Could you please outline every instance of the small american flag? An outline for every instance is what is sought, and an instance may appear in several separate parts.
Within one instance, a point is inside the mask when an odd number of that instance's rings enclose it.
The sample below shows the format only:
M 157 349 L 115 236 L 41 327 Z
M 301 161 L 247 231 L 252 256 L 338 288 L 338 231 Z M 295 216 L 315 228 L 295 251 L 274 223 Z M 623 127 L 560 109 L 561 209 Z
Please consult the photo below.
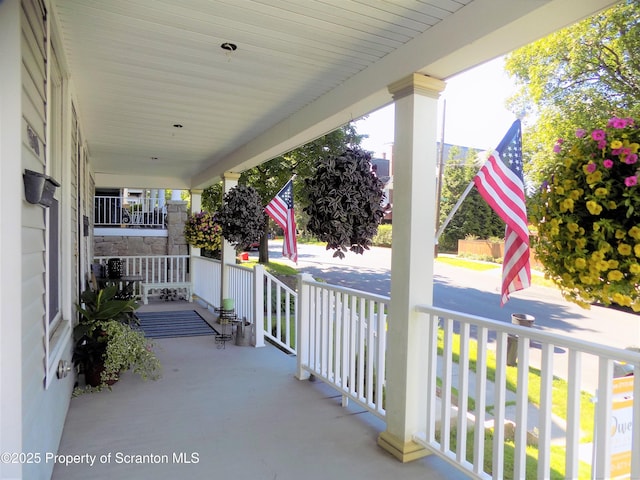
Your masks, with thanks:
M 292 180 L 289 180 L 284 186 L 265 208 L 266 213 L 283 229 L 284 233 L 283 252 L 283 256 L 287 257 L 297 264 L 298 257 L 297 250 L 296 227 L 294 215 L 293 200 L 293 189 Z
M 473 180 L 481 195 L 506 224 L 501 296 L 501 306 L 508 302 L 510 293 L 529 287 L 531 283 L 529 239 L 529 235 L 524 192 L 522 152 L 521 137 L 521 120 L 516 120 L 511 127 L 497 148 L 482 167 Z

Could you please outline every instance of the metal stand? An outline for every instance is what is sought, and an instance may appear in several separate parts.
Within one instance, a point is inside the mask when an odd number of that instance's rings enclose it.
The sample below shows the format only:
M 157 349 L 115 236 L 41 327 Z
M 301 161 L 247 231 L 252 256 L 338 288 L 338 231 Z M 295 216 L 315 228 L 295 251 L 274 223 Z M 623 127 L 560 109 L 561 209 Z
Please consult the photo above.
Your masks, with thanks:
M 237 321 L 237 316 L 235 312 L 235 309 L 227 310 L 220 308 L 216 308 L 215 312 L 219 314 L 219 320 L 221 332 L 215 336 L 215 340 L 218 348 L 226 348 L 226 342 L 232 340 L 233 323 Z

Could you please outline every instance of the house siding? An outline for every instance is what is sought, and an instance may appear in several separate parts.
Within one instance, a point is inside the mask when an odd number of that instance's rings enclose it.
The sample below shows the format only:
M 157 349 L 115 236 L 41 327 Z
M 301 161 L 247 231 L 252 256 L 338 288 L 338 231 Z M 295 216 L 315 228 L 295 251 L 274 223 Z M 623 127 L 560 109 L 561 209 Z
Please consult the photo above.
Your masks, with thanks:
M 53 165 L 49 154 L 51 125 L 47 125 L 48 116 L 47 55 L 49 51 L 45 4 L 38 0 L 6 0 L 0 3 L 0 15 L 13 15 L 12 21 L 21 25 L 12 47 L 19 55 L 21 62 L 14 67 L 19 72 L 20 102 L 14 112 L 13 122 L 19 125 L 19 135 L 10 137 L 0 131 L 0 146 L 5 142 L 14 142 L 18 156 L 0 158 L 1 163 L 10 162 L 20 167 L 12 171 L 13 181 L 19 185 L 19 190 L 1 190 L 0 195 L 3 204 L 10 204 L 19 212 L 14 218 L 19 236 L 19 242 L 13 253 L 13 282 L 19 286 L 19 293 L 11 298 L 15 304 L 13 323 L 3 316 L 0 320 L 0 334 L 10 333 L 19 346 L 13 347 L 12 368 L 19 372 L 19 378 L 10 382 L 5 373 L 8 368 L 5 363 L 1 366 L 0 391 L 0 414 L 2 418 L 0 429 L 0 451 L 38 453 L 42 456 L 57 451 L 74 382 L 74 375 L 47 381 L 47 365 L 52 361 L 47 352 L 47 210 L 41 206 L 28 203 L 24 197 L 21 174 L 26 169 L 48 174 Z M 61 174 L 70 176 L 55 196 L 60 200 L 61 238 L 70 245 L 61 245 L 61 251 L 77 249 L 77 193 L 73 194 L 69 190 L 77 189 L 77 166 L 71 166 L 71 154 L 64 158 L 56 153 L 56 181 Z M 50 478 L 53 468 L 52 462 L 42 462 L 21 465 L 0 465 L 0 478 L 44 480 Z M 59 287 L 66 291 L 72 290 L 76 300 L 78 268 L 74 262 L 71 275 L 63 276 Z M 64 338 L 57 344 L 61 359 L 71 361 L 71 342 Z M 4 422 L 11 411 L 13 423 Z M 3 245 L 1 252 L 5 257 L 8 253 Z M 0 92 L 1 102 L 7 92 Z M 0 89 L 4 89 L 7 84 L 0 82 Z M 69 128 L 62 132 L 70 137 Z M 60 263 L 66 258 L 60 253 Z M 7 282 L 3 276 L 3 291 Z M 10 389 L 15 389 L 11 395 L 7 394 Z M 7 362 L 2 351 L 2 361 Z M 8 297 L 2 296 L 3 304 Z M 6 233 L 3 229 L 3 244 Z

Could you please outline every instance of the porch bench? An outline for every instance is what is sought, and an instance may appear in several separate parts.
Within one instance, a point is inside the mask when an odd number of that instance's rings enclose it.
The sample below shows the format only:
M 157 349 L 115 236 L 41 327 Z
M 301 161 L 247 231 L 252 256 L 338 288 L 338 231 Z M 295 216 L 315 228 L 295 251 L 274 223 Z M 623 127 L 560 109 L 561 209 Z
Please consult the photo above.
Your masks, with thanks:
M 143 282 L 139 285 L 141 286 L 141 291 L 143 304 L 148 304 L 148 296 L 150 292 L 154 290 L 171 289 L 182 290 L 186 290 L 186 297 L 189 302 L 192 302 L 192 286 L 191 282 L 159 282 L 153 283 Z

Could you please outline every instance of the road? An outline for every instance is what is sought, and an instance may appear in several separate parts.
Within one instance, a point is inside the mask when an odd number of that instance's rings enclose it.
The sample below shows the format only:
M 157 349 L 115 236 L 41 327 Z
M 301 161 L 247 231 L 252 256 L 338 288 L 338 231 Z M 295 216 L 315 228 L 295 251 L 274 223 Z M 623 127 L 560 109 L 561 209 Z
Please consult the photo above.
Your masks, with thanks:
M 601 344 L 621 348 L 640 345 L 640 316 L 613 309 L 594 306 L 587 310 L 564 300 L 555 288 L 534 286 L 514 294 L 506 305 L 501 309 L 499 292 L 501 280 L 501 269 L 498 265 L 494 270 L 479 271 L 450 266 L 441 262 L 434 262 L 434 302 L 436 306 L 479 316 L 510 322 L 512 313 L 525 313 L 534 316 L 536 326 L 548 331 L 571 336 Z M 311 245 L 299 245 L 298 271 L 309 273 L 330 283 L 386 296 L 390 296 L 391 280 L 391 249 L 374 247 L 360 256 L 349 251 L 344 259 L 332 258 L 333 251 L 327 251 L 323 246 Z M 271 241 L 270 246 L 270 259 L 289 262 L 281 256 L 281 242 Z

